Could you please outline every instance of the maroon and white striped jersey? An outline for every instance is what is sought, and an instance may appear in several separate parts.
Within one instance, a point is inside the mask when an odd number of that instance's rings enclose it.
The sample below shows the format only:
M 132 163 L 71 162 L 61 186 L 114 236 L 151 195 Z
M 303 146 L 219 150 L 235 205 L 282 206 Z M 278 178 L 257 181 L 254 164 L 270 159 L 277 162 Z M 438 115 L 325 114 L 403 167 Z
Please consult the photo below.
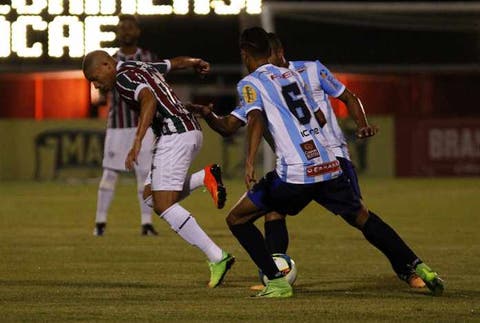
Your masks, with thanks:
M 109 109 L 107 127 L 110 128 L 136 128 L 138 124 L 138 112 L 129 108 L 127 104 L 121 99 L 119 93 L 114 89 L 109 92 Z M 126 55 L 119 50 L 112 56 L 119 61 L 125 61 L 130 60 L 146 62 L 152 62 L 156 60 L 156 56 L 149 51 L 137 47 L 137 51 L 132 55 Z
M 155 97 L 157 102 L 156 113 L 152 125 L 152 129 L 157 136 L 164 135 L 168 135 L 195 130 L 201 130 L 199 123 L 193 114 L 186 110 L 182 103 L 171 88 L 166 82 L 163 75 L 169 68 L 169 61 L 162 61 L 154 63 L 147 63 L 136 61 L 127 61 L 125 62 L 118 62 L 117 66 L 116 83 L 116 89 L 122 98 L 130 108 L 138 110 L 139 108 L 138 95 L 143 88 L 149 88 Z

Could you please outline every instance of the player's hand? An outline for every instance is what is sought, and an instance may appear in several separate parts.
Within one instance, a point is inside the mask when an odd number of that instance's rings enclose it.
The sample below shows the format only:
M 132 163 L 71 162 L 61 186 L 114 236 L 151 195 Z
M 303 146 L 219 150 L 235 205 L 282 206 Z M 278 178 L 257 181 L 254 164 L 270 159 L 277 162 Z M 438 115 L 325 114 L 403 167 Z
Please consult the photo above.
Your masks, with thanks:
M 356 132 L 356 137 L 359 138 L 365 138 L 374 136 L 379 130 L 377 126 L 373 125 L 369 125 L 369 126 L 358 128 Z
M 213 111 L 213 104 L 210 103 L 208 106 L 196 104 L 188 103 L 185 106 L 186 109 L 192 113 L 198 116 L 203 117 L 207 116 L 209 114 Z
M 210 63 L 201 59 L 198 59 L 198 61 L 194 67 L 195 71 L 202 76 L 208 74 L 210 71 Z
M 246 164 L 245 169 L 245 183 L 248 191 L 249 190 L 253 187 L 253 185 L 257 183 L 255 176 L 255 170 L 253 165 Z
M 127 170 L 133 170 L 134 166 L 134 165 L 138 165 L 138 158 L 137 160 L 141 147 L 141 141 L 137 140 L 135 140 L 133 145 L 128 154 L 125 161 L 125 166 Z

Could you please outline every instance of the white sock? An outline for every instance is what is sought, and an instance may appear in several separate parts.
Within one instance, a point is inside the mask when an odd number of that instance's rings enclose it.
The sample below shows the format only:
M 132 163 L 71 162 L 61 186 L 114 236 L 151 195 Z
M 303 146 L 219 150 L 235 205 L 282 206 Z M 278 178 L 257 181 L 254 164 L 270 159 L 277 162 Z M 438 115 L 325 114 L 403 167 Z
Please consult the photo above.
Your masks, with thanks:
M 200 187 L 204 186 L 204 180 L 205 172 L 202 168 L 202 170 L 196 172 L 191 175 L 188 175 L 186 179 L 185 180 L 182 191 L 180 196 L 180 200 L 182 200 L 189 196 L 191 192 Z
M 185 209 L 176 203 L 160 215 L 160 217 L 170 224 L 171 228 L 177 233 L 186 241 L 192 245 L 196 246 L 204 252 L 210 262 L 219 262 L 222 258 L 222 249 L 219 248 L 200 227 L 193 216 Z
M 204 169 L 201 170 L 194 173 L 190 176 L 189 187 L 190 191 L 192 191 L 196 189 L 197 188 L 204 186 L 204 181 L 205 173 Z
M 97 206 L 95 223 L 107 223 L 107 213 L 114 195 L 115 185 L 118 177 L 118 173 L 112 170 L 108 169 L 104 169 L 101 180 L 99 186 L 97 197 Z
M 151 208 L 146 202 L 143 198 L 144 184 L 146 179 L 148 175 L 148 171 L 143 171 L 137 168 L 135 168 L 135 172 L 137 183 L 137 194 L 140 207 L 141 215 L 141 224 L 143 225 L 152 223 L 151 212 L 152 212 Z

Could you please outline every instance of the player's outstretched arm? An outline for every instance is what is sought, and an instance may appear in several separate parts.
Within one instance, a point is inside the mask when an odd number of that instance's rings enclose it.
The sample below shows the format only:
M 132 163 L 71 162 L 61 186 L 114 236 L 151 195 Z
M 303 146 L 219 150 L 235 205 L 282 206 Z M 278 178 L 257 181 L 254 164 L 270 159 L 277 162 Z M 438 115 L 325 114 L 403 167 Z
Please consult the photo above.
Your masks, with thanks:
M 378 127 L 374 125 L 369 124 L 362 104 L 359 98 L 354 94 L 346 88 L 345 89 L 342 94 L 338 97 L 347 107 L 351 116 L 355 122 L 357 126 L 357 130 L 356 134 L 358 138 L 365 138 L 373 136 L 378 132 Z
M 137 158 L 142 146 L 142 142 L 147 130 L 152 123 L 156 110 L 156 99 L 148 88 L 143 88 L 140 92 L 138 96 L 138 102 L 140 103 L 140 107 L 139 122 L 137 128 L 135 138 L 132 147 L 127 156 L 125 162 L 125 166 L 128 170 L 132 170 L 134 166 L 137 162 Z
M 238 119 L 232 115 L 223 116 L 217 116 L 213 111 L 213 105 L 211 104 L 207 106 L 203 105 L 193 104 L 187 104 L 186 107 L 189 111 L 202 117 L 212 129 L 221 135 L 225 137 L 232 135 L 243 125 L 242 121 Z
M 178 56 L 180 57 L 175 57 L 169 60 L 171 65 L 169 70 L 179 70 L 189 68 L 193 68 L 198 74 L 203 75 L 210 73 L 210 64 L 206 61 L 200 58 L 197 58 L 185 56 Z
M 250 189 L 252 184 L 256 183 L 255 172 L 255 164 L 256 154 L 261 141 L 263 136 L 264 131 L 265 121 L 262 112 L 258 110 L 253 110 L 248 113 L 247 136 L 247 156 L 245 166 L 245 183 L 248 189 Z

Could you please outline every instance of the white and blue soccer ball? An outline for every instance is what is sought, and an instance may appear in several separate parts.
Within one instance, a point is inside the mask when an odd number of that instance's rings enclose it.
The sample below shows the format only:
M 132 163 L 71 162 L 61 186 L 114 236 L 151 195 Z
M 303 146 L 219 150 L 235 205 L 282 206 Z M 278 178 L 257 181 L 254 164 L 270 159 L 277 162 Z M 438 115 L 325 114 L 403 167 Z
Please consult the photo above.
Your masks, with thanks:
M 273 259 L 278 268 L 285 276 L 290 285 L 293 285 L 297 277 L 297 268 L 295 263 L 292 258 L 285 254 L 276 253 L 278 254 L 272 254 Z M 259 269 L 259 277 L 262 284 L 266 285 L 269 280 L 267 276 Z

